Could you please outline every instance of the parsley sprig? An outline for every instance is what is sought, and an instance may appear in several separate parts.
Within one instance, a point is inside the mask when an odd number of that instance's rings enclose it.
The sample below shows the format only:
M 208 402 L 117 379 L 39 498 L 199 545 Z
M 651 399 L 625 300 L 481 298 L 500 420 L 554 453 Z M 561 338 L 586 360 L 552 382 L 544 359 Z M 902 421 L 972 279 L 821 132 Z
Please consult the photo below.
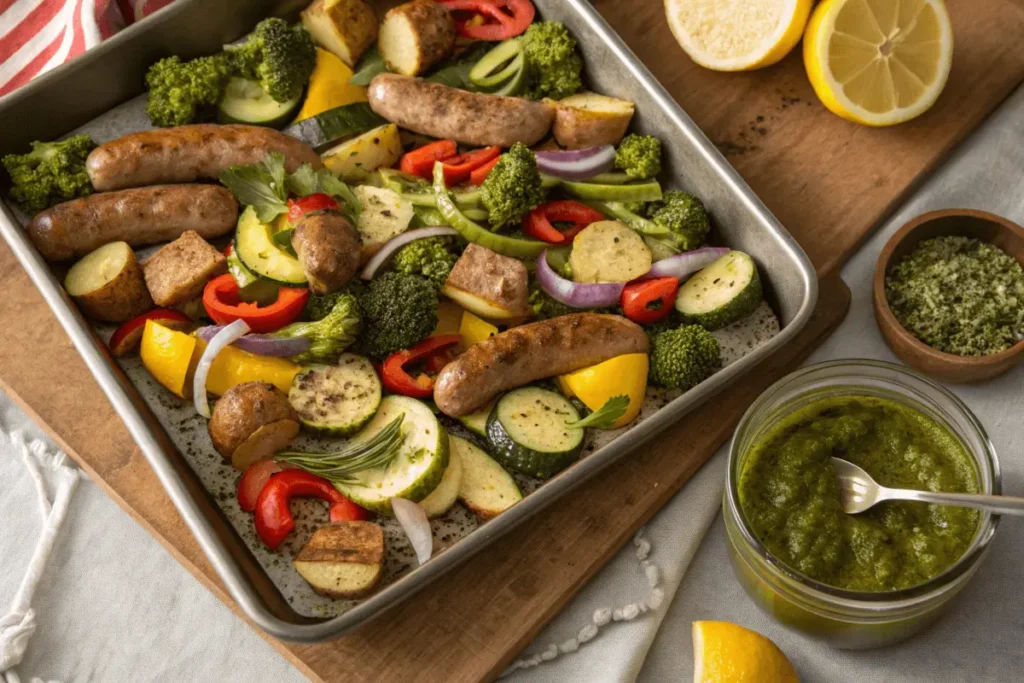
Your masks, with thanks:
M 625 395 L 618 395 L 610 398 L 598 409 L 582 419 L 571 423 L 567 423 L 567 428 L 581 429 L 585 428 L 608 429 L 612 427 L 616 421 L 625 414 L 629 404 L 629 397 Z

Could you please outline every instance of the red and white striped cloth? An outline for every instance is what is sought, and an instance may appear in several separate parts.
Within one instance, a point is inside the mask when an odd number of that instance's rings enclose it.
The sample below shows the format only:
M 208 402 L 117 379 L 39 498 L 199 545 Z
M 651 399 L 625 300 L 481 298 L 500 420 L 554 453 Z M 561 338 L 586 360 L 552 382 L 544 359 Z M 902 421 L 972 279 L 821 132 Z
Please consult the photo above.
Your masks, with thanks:
M 174 0 L 0 0 L 0 96 L 6 95 L 41 74 L 77 56 L 137 20 L 169 4 Z

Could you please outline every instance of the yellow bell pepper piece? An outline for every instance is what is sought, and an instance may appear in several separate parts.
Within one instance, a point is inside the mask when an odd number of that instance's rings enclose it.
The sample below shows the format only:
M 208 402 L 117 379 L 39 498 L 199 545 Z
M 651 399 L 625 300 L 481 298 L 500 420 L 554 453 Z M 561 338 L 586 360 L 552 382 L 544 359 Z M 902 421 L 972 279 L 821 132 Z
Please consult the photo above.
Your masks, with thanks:
M 200 355 L 195 352 L 197 339 L 191 335 L 171 329 L 152 320 L 146 320 L 140 345 L 140 356 L 143 364 L 157 382 L 181 398 L 187 398 L 191 396 L 192 383 L 191 378 Z
M 458 304 L 448 300 L 443 300 L 439 302 L 438 311 L 438 322 L 434 330 L 430 336 L 441 336 L 459 334 L 464 311 Z
M 269 382 L 286 394 L 290 388 L 292 380 L 301 368 L 287 359 L 255 355 L 232 346 L 228 346 L 219 353 L 211 365 L 208 373 L 206 385 L 207 391 L 216 395 L 223 395 L 227 390 L 236 385 L 254 381 Z M 198 349 L 197 356 L 201 357 L 206 345 L 203 340 L 196 338 Z
M 617 420 L 612 428 L 622 427 L 633 421 L 641 410 L 646 390 L 649 364 L 648 355 L 643 353 L 621 355 L 598 364 L 559 376 L 558 381 L 561 389 L 569 397 L 576 396 L 592 411 L 598 410 L 612 397 L 623 395 L 629 396 L 629 404 L 624 415 Z
M 349 80 L 353 75 L 353 71 L 339 58 L 330 52 L 317 47 L 315 67 L 310 77 L 308 93 L 296 121 L 310 118 L 330 109 L 354 103 L 367 101 L 367 88 L 350 84 Z
M 466 349 L 475 344 L 499 333 L 498 328 L 473 314 L 464 310 L 459 328 L 459 333 L 462 337 L 462 344 Z

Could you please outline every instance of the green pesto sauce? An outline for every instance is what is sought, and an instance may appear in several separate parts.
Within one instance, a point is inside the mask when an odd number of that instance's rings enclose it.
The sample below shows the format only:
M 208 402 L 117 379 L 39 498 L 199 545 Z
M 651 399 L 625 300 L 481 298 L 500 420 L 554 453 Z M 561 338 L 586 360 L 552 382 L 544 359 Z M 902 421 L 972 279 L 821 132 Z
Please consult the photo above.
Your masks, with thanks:
M 906 589 L 933 579 L 957 561 L 970 546 L 979 523 L 979 513 L 969 509 L 910 502 L 884 502 L 858 515 L 848 515 L 841 509 L 839 484 L 829 457 L 838 456 L 859 465 L 883 486 L 947 492 L 978 492 L 977 476 L 970 456 L 949 430 L 920 412 L 886 399 L 863 396 L 822 398 L 782 419 L 755 446 L 743 465 L 739 483 L 739 503 L 756 535 L 773 555 L 795 570 L 821 583 L 850 590 L 880 592 Z

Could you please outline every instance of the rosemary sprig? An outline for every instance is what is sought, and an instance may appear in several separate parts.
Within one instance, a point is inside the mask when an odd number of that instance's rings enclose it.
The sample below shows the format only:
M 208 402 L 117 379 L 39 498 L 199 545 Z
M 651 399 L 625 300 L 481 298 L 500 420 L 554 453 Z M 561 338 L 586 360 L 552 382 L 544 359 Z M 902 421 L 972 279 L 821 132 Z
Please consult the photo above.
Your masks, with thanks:
M 361 471 L 388 466 L 398 454 L 404 439 L 401 432 L 401 425 L 405 417 L 401 414 L 371 438 L 365 441 L 347 445 L 340 450 L 324 452 L 282 451 L 275 455 L 276 460 L 291 464 L 336 483 L 357 483 L 350 475 Z

